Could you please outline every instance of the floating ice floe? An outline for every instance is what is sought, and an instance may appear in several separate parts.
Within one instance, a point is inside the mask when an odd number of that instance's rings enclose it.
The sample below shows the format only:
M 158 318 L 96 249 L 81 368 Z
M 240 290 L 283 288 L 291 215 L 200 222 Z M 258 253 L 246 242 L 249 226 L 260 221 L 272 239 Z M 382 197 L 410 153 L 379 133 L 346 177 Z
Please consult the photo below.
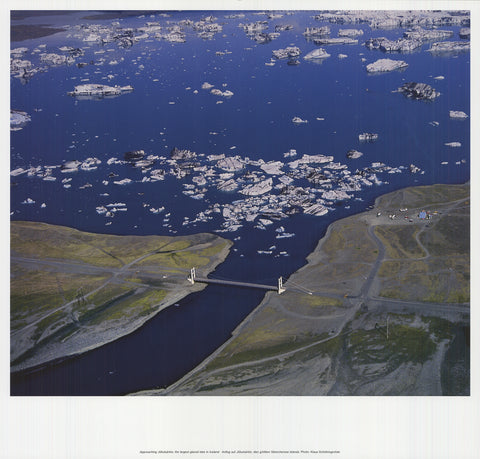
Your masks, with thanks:
M 218 89 L 215 88 L 210 90 L 210 92 L 215 95 L 225 97 L 229 97 L 233 96 L 234 93 L 231 91 L 230 90 L 222 91 Z
M 328 26 L 322 26 L 320 27 L 306 27 L 305 31 L 303 33 L 304 36 L 308 38 L 318 37 L 322 37 L 330 34 L 330 27 Z
M 304 60 L 309 60 L 324 59 L 330 57 L 330 53 L 329 55 L 323 48 L 317 48 L 308 53 L 304 56 Z
M 87 96 L 93 98 L 102 98 L 110 96 L 116 96 L 134 91 L 132 85 L 122 86 L 111 86 L 100 84 L 85 84 L 81 85 L 75 86 L 74 90 L 66 93 L 71 96 L 78 97 Z
M 40 55 L 40 61 L 48 65 L 55 66 L 56 66 L 68 64 L 73 64 L 75 61 L 74 57 L 70 56 L 60 55 L 53 53 L 45 53 Z
M 20 167 L 11 171 L 10 174 L 12 176 L 18 176 L 26 173 L 28 171 L 21 167 Z
M 124 179 L 117 181 L 112 182 L 117 185 L 124 185 L 128 184 L 132 182 L 132 180 L 128 178 L 124 178 Z
M 62 165 L 60 169 L 62 173 L 66 173 L 77 172 L 79 167 L 82 163 L 80 161 L 76 160 L 70 160 L 72 161 L 67 161 Z
M 447 41 L 445 42 L 440 42 L 432 43 L 431 48 L 426 51 L 436 54 L 466 52 L 470 50 L 470 42 L 457 42 Z
M 338 32 L 338 36 L 341 37 L 348 37 L 353 38 L 362 35 L 364 33 L 362 29 L 339 29 Z
M 289 58 L 298 57 L 301 53 L 300 49 L 297 47 L 288 47 L 284 49 L 274 50 L 272 52 L 273 56 L 278 59 L 282 59 Z
M 439 96 L 440 96 L 440 92 L 436 91 L 434 88 L 427 84 L 423 83 L 410 82 L 403 84 L 399 89 L 398 87 L 398 92 L 402 92 L 406 96 L 410 98 L 421 100 L 432 100 Z
M 449 113 L 450 118 L 459 119 L 464 119 L 468 118 L 468 116 L 465 112 L 461 111 L 456 111 L 450 110 Z
M 271 161 L 269 162 L 264 164 L 259 167 L 266 173 L 270 175 L 281 175 L 285 173 L 280 169 L 284 166 L 284 165 L 285 164 L 279 161 Z
M 359 134 L 359 140 L 362 141 L 374 141 L 378 139 L 378 134 L 376 133 L 361 133 L 363 134 Z
M 217 167 L 223 170 L 230 172 L 238 171 L 244 168 L 244 162 L 240 160 L 241 159 L 237 156 L 233 157 L 230 157 L 222 158 L 216 163 Z
M 249 185 L 240 190 L 240 193 L 249 196 L 256 196 L 264 194 L 270 192 L 272 188 L 272 184 L 273 182 L 271 177 L 263 181 Z
M 23 129 L 27 123 L 31 121 L 31 117 L 25 112 L 17 110 L 10 110 L 10 130 L 13 131 L 17 131 Z
M 348 159 L 356 159 L 362 156 L 364 154 L 356 150 L 352 149 L 348 151 L 346 155 Z
M 405 68 L 409 65 L 404 61 L 400 60 L 384 59 L 380 59 L 372 63 L 367 65 L 366 68 L 367 72 L 372 73 L 388 72 Z
M 308 120 L 304 120 L 301 118 L 297 116 L 295 116 L 292 120 L 293 123 L 298 124 L 304 124 L 308 123 Z
M 332 45 L 351 44 L 358 44 L 358 40 L 353 38 L 347 37 L 339 37 L 335 38 L 314 38 L 314 43 L 318 45 Z
M 297 154 L 296 150 L 294 149 L 290 149 L 289 152 L 284 153 L 284 155 L 283 155 L 285 158 L 290 157 L 296 156 Z

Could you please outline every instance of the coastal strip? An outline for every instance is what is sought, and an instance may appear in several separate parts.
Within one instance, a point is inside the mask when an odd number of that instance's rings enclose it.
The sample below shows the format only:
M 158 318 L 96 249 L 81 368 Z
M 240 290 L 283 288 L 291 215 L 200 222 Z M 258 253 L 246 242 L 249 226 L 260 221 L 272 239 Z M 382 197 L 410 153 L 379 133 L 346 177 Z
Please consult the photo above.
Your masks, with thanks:
M 33 222 L 11 222 L 11 371 L 23 370 L 89 351 L 133 332 L 158 313 L 191 293 L 206 288 L 203 284 L 190 284 L 187 279 L 190 268 L 195 265 L 200 274 L 206 276 L 227 257 L 232 242 L 215 235 L 203 233 L 186 236 L 121 236 L 87 233 L 70 228 Z

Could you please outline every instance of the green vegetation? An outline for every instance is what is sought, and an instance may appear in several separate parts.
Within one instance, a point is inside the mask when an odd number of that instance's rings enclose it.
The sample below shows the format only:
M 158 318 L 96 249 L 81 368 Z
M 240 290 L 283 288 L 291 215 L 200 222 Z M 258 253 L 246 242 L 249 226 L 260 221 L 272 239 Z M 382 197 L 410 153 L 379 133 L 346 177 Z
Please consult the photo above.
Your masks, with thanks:
M 141 317 L 147 315 L 153 311 L 155 306 L 159 304 L 166 296 L 166 291 L 160 290 L 150 290 L 139 292 L 131 290 L 118 297 L 113 299 L 101 305 L 96 309 L 90 311 L 81 318 L 82 322 L 87 320 L 90 325 L 97 325 L 109 321 L 122 320 L 131 317 Z
M 339 307 L 343 307 L 343 302 L 336 298 L 325 297 L 325 296 L 310 295 L 286 291 L 282 298 L 282 302 L 287 310 L 307 316 L 321 316 L 335 313 Z
M 415 237 L 419 230 L 418 225 L 384 226 L 377 226 L 374 231 L 381 240 L 385 246 L 388 257 L 393 258 L 420 258 L 426 256 L 425 252 L 421 249 L 416 240 Z
M 40 338 L 43 333 L 48 330 L 55 331 L 50 328 L 57 329 L 61 327 L 68 322 L 68 318 L 64 311 L 58 311 L 52 314 L 51 314 L 43 319 L 38 325 L 32 338 L 37 342 Z
M 430 332 L 435 334 L 438 339 L 452 339 L 454 335 L 454 331 L 455 325 L 451 322 L 445 319 L 433 316 L 421 316 L 423 322 L 428 324 L 429 330 Z
M 386 333 L 386 327 L 375 327 L 374 329 L 366 330 L 359 329 L 351 332 L 346 341 L 348 350 L 347 355 L 351 364 L 356 365 L 360 365 L 386 362 L 386 370 L 391 371 L 402 363 L 407 362 L 422 363 L 429 359 L 436 349 L 436 345 L 432 340 L 428 331 L 423 329 L 410 326 L 403 324 L 391 324 L 389 328 L 388 340 Z
M 432 255 L 437 256 L 457 255 L 462 254 L 468 254 L 470 250 L 470 217 L 448 216 L 443 216 L 430 231 L 421 234 L 420 239 Z
M 12 330 L 15 330 L 15 325 L 17 320 L 47 313 L 52 310 L 75 299 L 79 291 L 90 291 L 95 289 L 102 285 L 109 276 L 96 276 L 92 275 L 74 276 L 65 272 L 60 272 L 39 271 L 20 268 L 13 263 L 12 268 L 13 277 L 11 281 L 10 309 Z
M 447 302 L 452 303 L 465 303 L 470 302 L 470 295 L 469 290 L 464 292 L 458 291 L 454 291 L 449 293 L 447 300 Z
M 243 363 L 250 362 L 273 357 L 299 349 L 320 339 L 319 336 L 311 336 L 307 338 L 298 339 L 294 336 L 288 340 L 264 347 L 257 347 L 236 353 L 230 353 L 228 347 L 217 357 L 206 366 L 205 371 L 209 371 L 220 368 Z
M 88 233 L 69 228 L 41 223 L 25 222 L 11 222 L 11 239 L 12 255 L 18 255 L 43 259 L 48 258 L 82 262 L 97 266 L 120 267 L 150 253 L 168 254 L 192 247 L 192 251 L 196 251 L 193 245 L 198 244 L 213 243 L 212 235 L 203 234 L 192 236 L 190 241 L 187 237 L 174 238 L 167 236 L 122 236 Z M 224 241 L 219 246 L 224 247 L 228 242 Z
M 469 214 L 469 185 L 436 185 L 396 191 L 380 198 L 374 211 L 337 221 L 329 228 L 328 235 L 308 258 L 309 264 L 293 275 L 291 281 L 316 293 L 309 295 L 290 290 L 281 295 L 268 294 L 262 304 L 215 358 L 210 361 L 200 375 L 200 380 L 193 377 L 182 387 L 193 390 L 202 383 L 201 391 L 220 391 L 226 394 L 231 386 L 233 393 L 265 393 L 267 384 L 273 383 L 277 392 L 285 380 L 285 393 L 290 393 L 299 378 L 299 386 L 317 393 L 333 392 L 398 394 L 413 393 L 423 384 L 421 365 L 430 360 L 437 350 L 440 342 L 452 339 L 452 322 L 434 317 L 419 317 L 407 302 L 467 302 L 469 298 L 470 265 L 469 254 Z M 385 247 L 385 254 L 366 297 L 361 295 L 380 251 L 368 232 L 371 227 Z M 378 296 L 401 300 L 396 307 L 409 313 L 387 313 L 374 297 Z M 386 216 L 406 207 L 413 222 L 403 219 L 387 220 Z M 423 209 L 434 215 L 429 221 L 412 217 Z M 339 298 L 327 297 L 330 293 L 341 294 Z M 350 308 L 358 308 L 354 317 Z M 435 309 L 430 305 L 427 310 L 433 313 Z M 451 318 L 460 316 L 453 311 Z M 379 210 L 381 218 L 374 217 Z
M 373 251 L 377 248 L 375 244 L 368 235 L 367 231 L 368 226 L 354 219 L 350 217 L 342 221 L 335 224 L 328 237 L 323 243 L 322 248 L 323 252 L 327 255 L 329 261 L 341 262 L 346 260 L 350 263 L 369 263 L 373 263 L 376 257 Z
M 397 209 L 403 207 L 413 208 L 424 207 L 440 204 L 447 202 L 454 201 L 466 198 L 470 195 L 470 188 L 469 184 L 455 185 L 435 184 L 435 185 L 415 187 L 404 189 L 387 194 L 378 199 L 378 207 L 388 207 L 393 209 Z
M 97 335 L 98 344 L 102 343 L 102 334 L 116 332 L 121 336 L 123 332 L 135 329 L 146 317 L 158 311 L 158 306 L 178 296 L 177 284 L 182 284 L 182 294 L 188 294 L 189 290 L 185 273 L 193 266 L 209 272 L 227 255 L 230 242 L 211 234 L 174 237 L 160 236 L 121 236 L 87 233 L 73 229 L 41 223 L 25 222 L 11 222 L 11 330 L 18 333 L 25 327 L 30 326 L 27 332 L 13 335 L 11 345 L 13 363 L 38 353 L 37 341 L 44 343 L 57 342 L 59 346 L 71 337 L 86 334 L 90 337 Z M 185 274 L 177 278 L 169 277 L 165 282 L 165 273 L 172 272 Z

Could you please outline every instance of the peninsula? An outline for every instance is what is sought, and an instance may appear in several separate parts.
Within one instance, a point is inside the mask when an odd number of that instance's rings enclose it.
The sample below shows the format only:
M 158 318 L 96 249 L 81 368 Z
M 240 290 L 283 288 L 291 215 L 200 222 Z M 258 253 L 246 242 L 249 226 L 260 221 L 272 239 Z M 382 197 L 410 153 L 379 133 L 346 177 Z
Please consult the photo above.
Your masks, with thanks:
M 11 224 L 11 370 L 16 371 L 87 351 L 112 341 L 132 332 L 160 311 L 193 292 L 205 288 L 202 284 L 191 285 L 186 279 L 191 266 L 197 266 L 205 276 L 226 258 L 232 243 L 215 235 L 203 233 L 186 236 L 120 236 L 88 233 L 69 228 L 41 223 L 16 221 Z

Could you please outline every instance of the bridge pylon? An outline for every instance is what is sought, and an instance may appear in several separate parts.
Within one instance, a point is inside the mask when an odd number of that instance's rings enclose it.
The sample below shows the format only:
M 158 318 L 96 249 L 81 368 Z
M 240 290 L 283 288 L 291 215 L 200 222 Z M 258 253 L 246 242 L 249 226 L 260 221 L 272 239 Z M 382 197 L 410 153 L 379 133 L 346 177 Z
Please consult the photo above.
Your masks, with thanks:
M 190 274 L 187 279 L 193 285 L 195 282 L 196 273 L 195 271 L 195 267 L 192 267 L 190 271 Z
M 278 282 L 278 294 L 280 294 L 286 291 L 286 290 L 283 285 L 283 281 L 282 277 L 279 277 Z

